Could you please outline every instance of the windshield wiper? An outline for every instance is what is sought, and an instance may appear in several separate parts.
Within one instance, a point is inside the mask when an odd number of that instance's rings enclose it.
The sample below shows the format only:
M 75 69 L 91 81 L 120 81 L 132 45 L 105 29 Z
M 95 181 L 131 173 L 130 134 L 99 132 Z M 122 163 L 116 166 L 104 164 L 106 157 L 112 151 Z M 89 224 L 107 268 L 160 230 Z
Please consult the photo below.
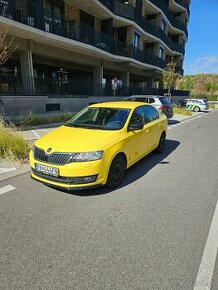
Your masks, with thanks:
M 71 127 L 75 127 L 89 129 L 102 129 L 102 126 L 91 125 L 83 124 L 76 124 L 66 123 L 65 126 Z
M 63 125 L 69 127 L 73 127 L 75 126 L 70 123 L 66 123 L 66 124 Z

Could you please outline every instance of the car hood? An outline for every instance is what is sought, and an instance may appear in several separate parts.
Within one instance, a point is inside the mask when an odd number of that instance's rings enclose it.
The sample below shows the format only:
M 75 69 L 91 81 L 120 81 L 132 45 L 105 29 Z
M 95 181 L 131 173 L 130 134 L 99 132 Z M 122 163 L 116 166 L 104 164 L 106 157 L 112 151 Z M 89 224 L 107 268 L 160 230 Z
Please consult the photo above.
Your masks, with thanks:
M 50 152 L 86 152 L 100 150 L 104 149 L 108 145 L 114 143 L 118 139 L 119 139 L 121 135 L 121 131 L 114 131 L 94 129 L 76 128 L 64 126 L 61 126 L 37 140 L 34 145 L 46 151 L 48 148 L 52 148 Z

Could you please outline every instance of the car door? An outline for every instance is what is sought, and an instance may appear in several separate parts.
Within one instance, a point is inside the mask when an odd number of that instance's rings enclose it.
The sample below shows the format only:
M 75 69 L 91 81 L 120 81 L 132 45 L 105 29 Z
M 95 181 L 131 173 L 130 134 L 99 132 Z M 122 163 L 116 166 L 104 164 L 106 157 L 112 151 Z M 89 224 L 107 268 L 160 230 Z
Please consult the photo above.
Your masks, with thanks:
M 129 160 L 129 164 L 131 165 L 146 155 L 150 148 L 150 138 L 151 133 L 149 129 L 150 125 L 146 123 L 147 121 L 145 118 L 143 106 L 139 106 L 139 107 L 135 109 L 131 117 L 129 125 L 131 124 L 135 125 L 133 124 L 143 123 L 143 128 L 139 130 L 135 130 L 127 132 L 128 136 L 129 156 L 128 155 Z
M 162 130 L 161 125 L 159 114 L 157 110 L 152 106 L 150 105 L 148 105 L 143 107 L 144 113 L 144 118 L 146 119 L 145 130 L 147 131 L 147 135 L 149 135 L 149 140 L 147 140 L 148 144 L 148 151 L 152 151 L 157 145 L 159 141 L 160 135 Z

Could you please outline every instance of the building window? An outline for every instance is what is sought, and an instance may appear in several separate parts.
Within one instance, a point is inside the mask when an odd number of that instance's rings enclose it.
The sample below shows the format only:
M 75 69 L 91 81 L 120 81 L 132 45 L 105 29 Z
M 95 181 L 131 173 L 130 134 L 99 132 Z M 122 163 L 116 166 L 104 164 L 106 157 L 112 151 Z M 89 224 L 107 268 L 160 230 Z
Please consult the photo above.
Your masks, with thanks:
M 164 49 L 165 48 L 161 47 L 159 49 L 159 57 L 162 59 L 164 59 Z
M 166 21 L 163 19 L 162 19 L 161 24 L 161 28 L 165 33 L 166 31 Z
M 135 32 L 134 37 L 133 45 L 135 48 L 139 48 L 140 42 L 140 35 L 136 33 Z

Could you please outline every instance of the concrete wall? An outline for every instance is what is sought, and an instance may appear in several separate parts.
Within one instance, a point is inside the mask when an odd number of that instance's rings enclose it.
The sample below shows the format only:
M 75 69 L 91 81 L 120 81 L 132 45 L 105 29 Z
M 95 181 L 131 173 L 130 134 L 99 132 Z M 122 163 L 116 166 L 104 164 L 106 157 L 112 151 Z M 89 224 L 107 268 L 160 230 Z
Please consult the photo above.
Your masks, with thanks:
M 15 118 L 32 112 L 36 114 L 45 114 L 63 112 L 77 112 L 90 104 L 101 102 L 114 101 L 118 101 L 123 99 L 123 96 L 115 97 L 111 96 L 105 97 L 85 97 L 69 98 L 65 98 L 61 96 L 57 97 L 53 97 L 51 98 L 47 96 L 0 96 L 0 119 L 3 113 L 5 117 Z M 46 112 L 46 104 L 60 104 L 60 111 L 50 112 Z M 187 98 L 190 96 L 172 96 L 172 103 L 177 104 L 182 99 Z
M 88 98 L 69 98 L 59 97 L 55 98 L 53 97 L 51 98 L 47 96 L 1 96 L 0 110 L 3 102 L 4 115 L 12 117 L 22 115 L 29 113 L 30 111 L 37 114 L 43 114 L 47 113 L 46 110 L 46 104 L 60 104 L 60 112 L 77 112 L 89 104 Z
M 40 114 L 64 112 L 77 112 L 90 104 L 94 103 L 118 100 L 122 99 L 122 97 L 86 97 L 68 98 L 61 96 L 54 97 L 42 96 L 0 96 L 0 118 L 3 111 L 4 115 L 12 118 L 27 114 L 31 111 L 36 114 Z M 60 111 L 50 112 L 46 111 L 46 104 L 60 104 Z

